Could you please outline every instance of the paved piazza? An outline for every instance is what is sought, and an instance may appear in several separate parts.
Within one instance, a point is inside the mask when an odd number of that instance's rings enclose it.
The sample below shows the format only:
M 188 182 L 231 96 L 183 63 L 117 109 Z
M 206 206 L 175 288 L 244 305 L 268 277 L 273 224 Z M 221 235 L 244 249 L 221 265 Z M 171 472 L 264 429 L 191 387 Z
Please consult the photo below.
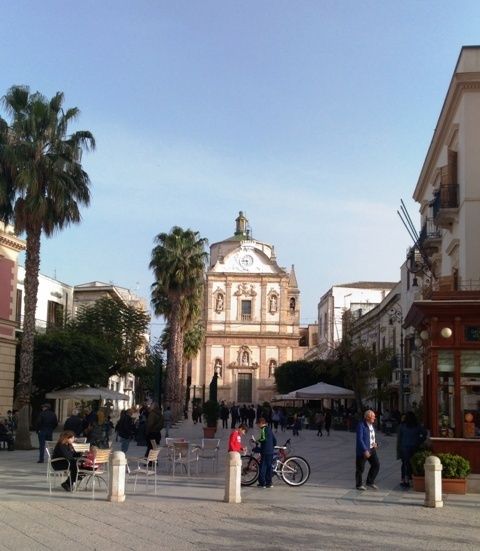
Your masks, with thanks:
M 308 483 L 300 488 L 289 488 L 277 479 L 273 489 L 242 488 L 242 504 L 223 504 L 224 462 L 222 458 L 218 474 L 202 473 L 189 479 L 183 476 L 172 477 L 164 472 L 160 476 L 157 496 L 140 484 L 135 495 L 132 484 L 128 484 L 126 501 L 122 504 L 108 503 L 105 492 L 98 492 L 94 501 L 86 492 L 68 494 L 58 487 L 49 496 L 45 475 L 45 466 L 36 464 L 37 451 L 0 451 L 0 550 L 28 551 L 45 550 L 145 550 L 149 548 L 164 550 L 208 550 L 219 549 L 254 550 L 274 550 L 387 549 L 480 550 L 480 494 L 444 496 L 444 509 L 423 508 L 423 495 L 400 489 L 400 462 L 395 460 L 395 438 L 379 435 L 381 470 L 378 479 L 379 490 L 360 493 L 354 489 L 354 433 L 332 432 L 330 437 L 317 438 L 315 431 L 303 431 L 294 441 L 293 454 L 304 456 L 311 464 L 312 474 Z M 202 438 L 201 427 L 188 421 L 172 431 L 171 436 L 182 436 L 198 441 Z M 223 457 L 229 431 L 221 430 Z M 129 456 L 143 455 L 143 449 L 131 446 Z M 283 444 L 284 437 L 280 432 L 277 439 Z

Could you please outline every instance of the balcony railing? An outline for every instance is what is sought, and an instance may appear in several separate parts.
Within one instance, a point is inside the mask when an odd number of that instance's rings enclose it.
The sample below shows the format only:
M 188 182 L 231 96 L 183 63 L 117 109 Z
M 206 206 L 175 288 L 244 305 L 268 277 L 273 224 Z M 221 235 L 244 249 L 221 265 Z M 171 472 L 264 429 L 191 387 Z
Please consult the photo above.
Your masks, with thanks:
M 420 247 L 424 250 L 432 248 L 436 249 L 438 247 L 438 243 L 441 238 L 441 231 L 435 222 L 434 218 L 427 218 L 420 232 L 419 238 L 418 242 Z
M 241 314 L 241 320 L 244 321 L 251 321 L 252 317 L 251 314 Z
M 457 211 L 459 205 L 458 198 L 458 184 L 442 184 L 439 190 L 435 193 L 434 198 L 432 203 L 433 217 L 436 223 L 440 226 L 451 224 Z

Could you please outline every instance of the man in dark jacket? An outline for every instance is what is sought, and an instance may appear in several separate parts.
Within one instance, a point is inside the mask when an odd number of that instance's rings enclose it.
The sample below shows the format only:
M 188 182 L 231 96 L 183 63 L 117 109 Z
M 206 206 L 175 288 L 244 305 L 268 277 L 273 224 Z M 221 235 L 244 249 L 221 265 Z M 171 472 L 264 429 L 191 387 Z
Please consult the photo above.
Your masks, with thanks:
M 78 438 L 81 434 L 83 429 L 83 421 L 80 416 L 78 410 L 74 409 L 71 416 L 68 417 L 64 424 L 64 431 L 69 430 L 73 431 Z
M 51 409 L 50 404 L 46 403 L 41 406 L 42 410 L 37 420 L 36 426 L 39 442 L 39 458 L 38 463 L 44 463 L 45 442 L 53 440 L 53 430 L 58 426 L 58 420 L 56 414 Z
M 163 416 L 158 404 L 155 402 L 153 402 L 150 407 L 148 415 L 146 427 L 146 431 L 147 449 L 145 453 L 145 457 L 147 457 L 149 452 L 153 447 L 152 444 L 152 440 L 156 442 L 157 445 L 159 445 L 161 437 L 161 430 L 163 429 L 164 423 Z
M 264 488 L 272 488 L 272 468 L 274 449 L 277 443 L 274 435 L 265 418 L 261 417 L 257 423 L 260 429 L 260 435 L 257 442 L 260 444 L 260 453 L 261 457 L 259 477 L 257 486 Z

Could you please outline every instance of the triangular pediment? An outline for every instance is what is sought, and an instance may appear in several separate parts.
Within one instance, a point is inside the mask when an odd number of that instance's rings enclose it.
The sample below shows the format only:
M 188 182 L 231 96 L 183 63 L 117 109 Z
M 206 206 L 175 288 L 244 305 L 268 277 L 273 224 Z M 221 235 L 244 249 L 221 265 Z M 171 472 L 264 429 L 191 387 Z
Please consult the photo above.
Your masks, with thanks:
M 242 273 L 244 274 L 249 273 L 279 274 L 284 272 L 277 264 L 276 261 L 270 258 L 264 253 L 256 247 L 254 242 L 250 243 L 243 242 L 240 246 L 219 259 L 211 269 L 212 272 Z

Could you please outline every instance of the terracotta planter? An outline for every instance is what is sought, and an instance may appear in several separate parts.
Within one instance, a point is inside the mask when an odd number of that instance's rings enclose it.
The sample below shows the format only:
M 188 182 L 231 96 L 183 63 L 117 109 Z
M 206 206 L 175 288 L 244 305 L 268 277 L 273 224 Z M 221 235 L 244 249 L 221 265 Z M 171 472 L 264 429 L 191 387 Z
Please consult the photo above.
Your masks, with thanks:
M 214 438 L 215 436 L 216 431 L 216 427 L 203 427 L 204 437 L 205 438 Z
M 466 479 L 446 479 L 442 478 L 442 492 L 446 494 L 457 494 L 466 495 L 467 483 Z M 419 492 L 425 492 L 425 481 L 424 477 L 418 476 L 412 476 L 413 490 Z
M 425 480 L 423 476 L 418 476 L 412 475 L 412 480 L 413 490 L 419 492 L 425 492 Z
M 467 483 L 466 479 L 442 479 L 442 492 L 446 494 L 458 494 L 465 495 L 467 488 Z

